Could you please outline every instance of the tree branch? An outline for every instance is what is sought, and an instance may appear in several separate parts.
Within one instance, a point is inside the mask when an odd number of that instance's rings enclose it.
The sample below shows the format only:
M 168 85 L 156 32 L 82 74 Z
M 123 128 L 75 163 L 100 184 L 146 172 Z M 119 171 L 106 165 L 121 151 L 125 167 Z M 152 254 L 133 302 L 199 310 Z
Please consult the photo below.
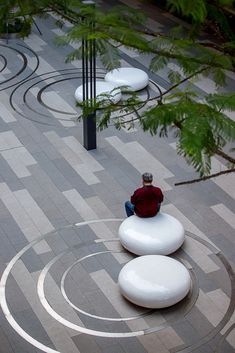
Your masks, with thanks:
M 234 172 L 235 172 L 235 168 L 232 168 L 232 169 L 221 171 L 217 173 L 212 174 L 208 176 L 204 176 L 199 178 L 187 181 L 184 181 L 176 183 L 173 185 L 178 186 L 188 184 L 190 184 L 198 182 L 207 180 L 212 178 L 217 177 L 224 174 L 228 174 Z
M 228 155 L 224 152 L 223 151 L 218 149 L 218 150 L 215 151 L 215 155 L 216 154 L 220 156 L 224 159 L 234 164 L 235 164 L 235 159 L 232 157 Z

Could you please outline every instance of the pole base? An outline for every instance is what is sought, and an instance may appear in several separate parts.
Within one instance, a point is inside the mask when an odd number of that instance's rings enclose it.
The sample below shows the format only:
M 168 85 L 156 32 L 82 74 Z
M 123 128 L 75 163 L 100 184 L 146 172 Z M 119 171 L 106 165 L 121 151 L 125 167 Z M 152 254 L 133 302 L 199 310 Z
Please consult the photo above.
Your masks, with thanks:
M 83 145 L 86 150 L 90 150 L 95 149 L 97 148 L 96 139 L 96 114 L 95 112 L 91 114 L 90 114 L 86 117 L 83 118 Z

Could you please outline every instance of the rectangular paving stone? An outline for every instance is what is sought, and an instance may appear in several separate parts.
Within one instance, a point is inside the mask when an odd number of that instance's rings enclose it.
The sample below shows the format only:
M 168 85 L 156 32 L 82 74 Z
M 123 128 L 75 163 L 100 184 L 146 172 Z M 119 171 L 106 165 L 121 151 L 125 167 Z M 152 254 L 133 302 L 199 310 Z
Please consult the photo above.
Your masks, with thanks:
M 85 353 L 89 352 L 96 353 L 101 353 L 101 351 L 97 344 L 96 343 L 93 337 L 85 335 L 86 334 L 81 334 L 77 335 L 72 337 L 72 338 L 74 342 L 78 349 L 78 353 Z
M 169 350 L 165 347 L 156 334 L 149 334 L 151 335 L 146 335 L 138 337 L 138 339 L 145 349 L 146 352 L 151 353 L 161 352 L 162 353 L 169 353 Z
M 29 273 L 25 267 L 22 262 L 18 261 L 17 267 L 12 270 L 13 275 L 20 288 L 29 302 L 32 309 L 46 331 L 52 342 L 58 350 L 59 349 L 72 353 L 77 353 L 76 348 L 70 338 L 67 331 L 66 331 L 49 316 L 42 310 L 41 304 L 38 297 L 35 292 L 36 290 L 36 283 L 32 276 Z
M 48 157 L 45 153 L 46 152 L 36 152 L 38 153 L 34 153 L 34 156 L 38 162 L 39 159 L 41 168 L 44 169 L 57 188 L 61 191 L 63 191 L 71 188 L 71 185 L 66 179 L 60 172 L 56 167 L 54 164 Z
M 184 342 L 185 342 L 186 346 L 190 346 L 195 344 L 199 342 L 201 338 L 198 331 L 195 329 L 187 319 L 182 319 L 184 320 L 180 320 L 177 322 L 172 324 L 173 329 L 174 329 Z
M 123 157 L 126 158 L 141 174 L 145 170 L 152 170 L 153 175 L 157 175 L 163 190 L 170 190 L 171 188 L 163 179 L 171 177 L 174 175 L 168 170 L 155 158 L 146 150 L 142 146 L 136 142 L 132 142 L 127 144 L 122 143 L 120 139 L 114 136 L 114 137 L 107 138 L 107 141 L 122 154 Z M 141 156 L 141 164 L 140 161 L 140 154 Z
M 5 232 L 0 228 L 0 245 L 1 243 L 0 250 L 0 255 L 5 262 L 9 262 L 11 259 L 15 254 L 15 249 L 13 245 L 10 241 L 9 238 Z
M 168 350 L 172 350 L 172 349 L 183 345 L 184 343 L 184 342 L 172 327 L 168 327 L 158 332 L 157 335 L 161 341 Z
M 35 239 L 41 235 L 41 234 L 32 221 L 27 213 L 22 207 L 22 206 L 17 199 L 14 194 L 10 190 L 4 182 L 0 186 L 0 197 L 5 205 L 8 209 L 14 219 L 28 240 L 31 241 Z M 45 242 L 41 242 L 41 243 L 36 245 L 37 252 L 41 253 L 50 250 Z
M 215 211 L 218 215 L 220 217 L 228 223 L 231 227 L 235 229 L 235 222 L 234 220 L 235 216 L 234 212 L 232 212 L 229 208 L 222 204 L 218 204 L 211 207 L 213 211 Z
M 105 270 L 100 270 L 91 274 L 91 276 L 97 285 L 103 293 L 107 298 L 108 301 L 112 304 L 115 309 L 120 315 L 120 317 L 124 317 L 122 316 L 128 317 L 137 316 L 141 311 L 142 313 L 142 308 L 139 308 L 130 304 L 125 300 L 121 294 L 117 283 L 115 283 Z M 144 329 L 149 327 L 146 323 L 142 322 L 143 328 Z M 130 321 L 126 323 L 129 325 Z
M 224 315 L 210 298 L 208 295 L 202 292 L 204 291 L 200 290 L 199 291 L 199 295 L 196 305 L 198 308 L 212 325 L 215 326 L 219 325 L 218 324 L 222 319 Z

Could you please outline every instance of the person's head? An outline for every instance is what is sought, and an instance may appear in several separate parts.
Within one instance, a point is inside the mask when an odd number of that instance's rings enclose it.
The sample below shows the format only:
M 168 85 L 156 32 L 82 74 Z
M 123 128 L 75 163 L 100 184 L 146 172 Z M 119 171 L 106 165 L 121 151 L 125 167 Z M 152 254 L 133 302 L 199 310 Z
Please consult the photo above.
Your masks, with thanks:
M 148 184 L 147 185 L 152 183 L 153 179 L 153 175 L 151 173 L 145 172 L 146 173 L 142 174 L 142 180 L 144 185 Z

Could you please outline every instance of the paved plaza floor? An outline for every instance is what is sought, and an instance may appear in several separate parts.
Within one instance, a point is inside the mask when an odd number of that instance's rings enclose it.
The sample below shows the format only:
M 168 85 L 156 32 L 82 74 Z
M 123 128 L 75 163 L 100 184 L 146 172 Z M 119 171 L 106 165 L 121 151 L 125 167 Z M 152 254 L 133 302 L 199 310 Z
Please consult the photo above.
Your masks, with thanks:
M 33 353 L 37 352 L 60 353 L 190 353 L 235 353 L 235 284 L 233 271 L 235 267 L 235 242 L 234 238 L 235 220 L 235 178 L 232 174 L 196 184 L 175 187 L 174 183 L 196 177 L 196 173 L 175 152 L 176 142 L 173 137 L 165 138 L 153 137 L 138 128 L 116 130 L 111 124 L 109 128 L 97 134 L 97 149 L 88 152 L 83 148 L 82 123 L 77 121 L 79 110 L 75 105 L 74 91 L 81 82 L 81 61 L 65 64 L 65 58 L 72 48 L 55 46 L 54 38 L 64 30 L 56 28 L 55 17 L 45 19 L 35 19 L 43 35 L 34 27 L 31 35 L 23 41 L 18 39 L 0 40 L 0 269 L 1 273 L 0 294 L 2 309 L 0 315 L 0 353 Z M 125 216 L 123 204 L 140 184 L 141 174 L 146 171 L 153 172 L 155 184 L 162 188 L 165 198 L 162 209 L 182 222 L 186 230 L 186 240 L 182 248 L 171 257 L 181 260 L 189 270 L 192 280 L 192 290 L 182 302 L 170 308 L 150 311 L 130 304 L 120 295 L 117 284 L 118 275 L 123 265 L 134 257 L 122 248 L 118 240 L 118 227 Z M 132 66 L 147 70 L 148 58 L 121 47 L 122 66 Z M 148 5 L 149 26 L 156 29 L 170 24 L 174 19 L 166 13 L 156 14 L 156 8 Z M 195 88 L 204 93 L 215 92 L 216 88 L 212 80 L 205 78 L 195 84 Z M 157 75 L 150 74 L 151 79 L 164 91 L 169 85 L 165 69 Z M 219 159 L 213 158 L 212 173 L 226 168 Z M 227 92 L 235 89 L 235 75 L 228 73 Z M 152 84 L 142 95 L 154 94 L 156 87 Z M 97 74 L 102 78 L 105 71 L 100 67 Z M 136 8 L 138 1 L 127 1 Z

